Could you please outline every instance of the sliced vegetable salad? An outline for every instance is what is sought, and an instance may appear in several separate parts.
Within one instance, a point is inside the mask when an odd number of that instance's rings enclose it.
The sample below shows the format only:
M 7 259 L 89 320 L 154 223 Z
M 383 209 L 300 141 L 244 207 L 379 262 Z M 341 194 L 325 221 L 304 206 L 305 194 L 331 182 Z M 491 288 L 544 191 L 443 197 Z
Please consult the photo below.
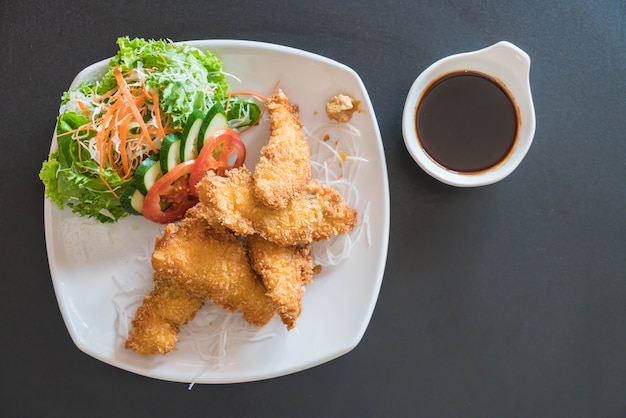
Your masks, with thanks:
M 230 92 L 220 59 L 212 53 L 186 45 L 177 45 L 168 40 L 147 40 L 124 37 L 118 39 L 119 52 L 110 61 L 105 75 L 98 81 L 87 81 L 63 94 L 56 129 L 57 146 L 43 164 L 39 175 L 45 186 L 45 195 L 60 208 L 68 207 L 75 213 L 107 223 L 114 222 L 130 214 L 142 214 L 153 222 L 166 223 L 180 219 L 188 208 L 197 203 L 195 185 L 208 169 L 221 172 L 230 167 L 241 165 L 245 159 L 245 146 L 238 134 L 238 129 L 257 124 L 262 110 L 253 98 L 244 99 Z

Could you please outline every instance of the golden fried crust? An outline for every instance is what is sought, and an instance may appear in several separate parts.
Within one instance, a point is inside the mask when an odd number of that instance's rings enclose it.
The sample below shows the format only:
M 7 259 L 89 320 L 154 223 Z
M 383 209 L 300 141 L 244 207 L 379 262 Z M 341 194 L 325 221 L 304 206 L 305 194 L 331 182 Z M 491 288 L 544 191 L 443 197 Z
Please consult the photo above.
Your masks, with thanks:
M 197 188 L 201 203 L 216 216 L 223 225 L 240 235 L 258 234 L 270 241 L 282 246 L 304 244 L 329 238 L 334 235 L 349 232 L 354 228 L 357 220 L 357 210 L 346 205 L 340 194 L 330 186 L 322 185 L 315 181 L 310 181 L 302 194 L 291 199 L 284 209 L 272 209 L 262 204 L 255 198 L 252 174 L 243 166 L 229 171 L 222 177 L 210 172 L 198 183 Z
M 178 338 L 179 327 L 193 319 L 197 311 L 204 304 L 204 299 L 192 296 L 166 280 L 158 280 L 156 286 L 144 299 L 143 303 L 138 309 L 135 317 L 132 322 L 130 331 L 125 343 L 125 347 L 143 355 L 166 354 L 174 349 Z
M 208 211 L 202 208 L 201 205 L 197 205 L 187 210 L 186 214 L 186 218 L 190 218 L 201 219 L 205 222 L 207 227 L 208 227 L 219 233 L 227 233 L 229 230 L 221 224 L 215 212 Z
M 302 297 L 305 289 L 305 285 L 311 282 L 315 267 L 311 255 L 309 246 L 295 246 L 281 247 L 257 235 L 250 235 L 247 241 L 251 264 L 253 268 L 261 277 L 269 295 L 276 305 L 281 319 L 288 329 L 293 329 L 296 325 L 296 321 L 302 310 Z
M 182 289 L 190 295 L 202 299 L 209 299 L 212 303 L 230 311 L 241 311 L 245 320 L 256 326 L 262 326 L 268 323 L 276 312 L 274 304 L 265 293 L 265 289 L 261 281 L 251 268 L 245 246 L 230 232 L 213 228 L 201 217 L 188 217 L 176 224 L 170 224 L 165 227 L 163 236 L 158 239 L 152 257 L 152 265 L 158 279 L 165 280 Z
M 285 208 L 289 200 L 302 191 L 311 178 L 310 152 L 309 146 L 302 132 L 302 124 L 299 118 L 297 107 L 292 105 L 287 96 L 280 90 L 278 93 L 268 98 L 265 106 L 269 113 L 270 127 L 270 136 L 268 142 L 261 150 L 260 160 L 255 167 L 254 172 L 255 196 L 264 204 L 275 209 Z

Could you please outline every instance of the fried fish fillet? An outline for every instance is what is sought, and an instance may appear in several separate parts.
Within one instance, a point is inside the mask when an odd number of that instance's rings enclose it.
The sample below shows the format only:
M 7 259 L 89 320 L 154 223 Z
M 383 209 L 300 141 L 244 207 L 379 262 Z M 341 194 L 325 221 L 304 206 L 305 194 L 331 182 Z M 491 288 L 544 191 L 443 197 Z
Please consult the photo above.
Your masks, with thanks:
M 171 283 L 165 278 L 155 280 L 155 287 L 144 299 L 143 303 L 138 309 L 131 325 L 131 329 L 125 343 L 125 347 L 143 355 L 164 354 L 173 350 L 177 342 L 180 326 L 190 321 L 194 318 L 197 311 L 205 302 L 205 298 L 195 297 L 190 295 L 178 286 Z
M 165 227 L 163 236 L 158 239 L 152 257 L 152 265 L 157 278 L 167 281 L 183 290 L 193 297 L 207 300 L 231 312 L 240 311 L 247 322 L 259 327 L 268 323 L 276 312 L 274 304 L 265 293 L 265 288 L 259 278 L 251 268 L 246 248 L 230 231 L 214 229 L 202 217 L 189 216 L 175 224 L 169 224 Z
M 289 200 L 302 191 L 306 186 L 311 178 L 310 149 L 302 130 L 302 124 L 299 118 L 297 107 L 291 104 L 288 97 L 280 90 L 278 93 L 268 98 L 265 106 L 268 111 L 270 124 L 270 136 L 267 143 L 261 150 L 261 157 L 254 170 L 254 191 L 257 198 L 266 205 L 275 209 L 285 208 Z
M 190 211 L 187 217 L 178 223 L 166 225 L 162 237 L 157 239 L 152 258 L 154 288 L 144 299 L 133 320 L 125 347 L 143 355 L 162 354 L 174 350 L 180 326 L 193 319 L 197 311 L 207 300 L 229 311 L 241 311 L 245 320 L 256 326 L 263 326 L 276 314 L 276 308 L 271 299 L 265 294 L 266 290 L 261 280 L 251 268 L 246 247 L 229 231 L 222 227 L 215 227 L 203 217 L 195 216 L 196 211 Z
M 274 301 L 281 320 L 289 330 L 294 328 L 302 310 L 302 298 L 306 284 L 312 282 L 314 273 L 318 273 L 319 269 L 313 262 L 309 246 L 292 246 L 282 247 L 263 238 L 258 235 L 250 235 L 247 240 L 249 254 L 252 267 L 261 277 L 266 288 L 268 296 Z
M 197 188 L 201 203 L 198 212 L 205 210 L 219 219 L 220 223 L 239 235 L 258 235 L 281 246 L 304 244 L 329 238 L 334 235 L 349 232 L 354 228 L 357 220 L 357 210 L 348 206 L 340 194 L 331 187 L 314 181 L 308 183 L 303 193 L 289 200 L 286 207 L 282 209 L 271 209 L 255 198 L 252 174 L 243 166 L 229 171 L 222 177 L 210 172 L 198 183 Z

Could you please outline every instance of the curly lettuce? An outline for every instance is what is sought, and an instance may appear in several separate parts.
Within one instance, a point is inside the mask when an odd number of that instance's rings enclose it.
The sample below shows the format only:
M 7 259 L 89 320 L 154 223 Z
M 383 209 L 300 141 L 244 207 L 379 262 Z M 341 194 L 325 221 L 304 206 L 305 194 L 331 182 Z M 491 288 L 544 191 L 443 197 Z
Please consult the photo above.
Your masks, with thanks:
M 117 86 L 112 68 L 119 66 L 122 73 L 137 69 L 143 70 L 146 76 L 145 83 L 148 89 L 156 88 L 159 92 L 161 110 L 171 115 L 175 126 L 180 128 L 195 109 L 206 113 L 215 102 L 222 102 L 226 100 L 229 87 L 222 69 L 222 61 L 209 51 L 203 51 L 188 45 L 177 45 L 167 40 L 146 40 L 139 38 L 122 37 L 117 40 L 119 51 L 110 61 L 109 68 L 98 86 L 97 93 L 102 94 Z
M 39 175 L 45 186 L 45 195 L 60 208 L 67 206 L 73 212 L 85 217 L 94 218 L 103 223 L 111 223 L 129 214 L 121 207 L 119 199 L 109 188 L 118 191 L 123 189 L 133 180 L 121 178 L 116 171 L 106 167 L 100 172 L 98 163 L 91 158 L 81 159 L 78 142 L 69 133 L 79 128 L 89 121 L 85 116 L 72 112 L 65 112 L 58 118 L 57 129 L 57 150 L 50 154 L 48 160 L 43 163 Z M 102 181 L 101 176 L 108 183 L 109 187 Z
M 120 205 L 119 197 L 133 179 L 122 179 L 115 170 L 108 166 L 101 167 L 95 156 L 87 150 L 87 142 L 95 134 L 92 128 L 75 133 L 90 121 L 85 112 L 91 112 L 90 118 L 95 119 L 99 111 L 96 105 L 86 110 L 85 105 L 92 102 L 91 97 L 100 96 L 118 87 L 113 70 L 118 66 L 122 73 L 137 71 L 137 77 L 144 82 L 148 90 L 157 90 L 159 97 L 159 106 L 162 112 L 170 116 L 174 129 L 182 129 L 191 112 L 199 109 L 204 115 L 217 102 L 228 108 L 227 117 L 231 127 L 235 128 L 257 124 L 262 111 L 254 101 L 228 96 L 229 89 L 220 59 L 212 53 L 187 45 L 177 45 L 169 40 L 148 40 L 137 38 L 122 37 L 117 40 L 119 51 L 109 62 L 107 70 L 102 79 L 85 82 L 62 95 L 60 113 L 57 122 L 57 137 L 58 149 L 50 154 L 48 160 L 43 163 L 39 175 L 45 186 L 45 195 L 61 208 L 66 207 L 82 216 L 91 217 L 106 223 L 115 222 L 129 214 Z

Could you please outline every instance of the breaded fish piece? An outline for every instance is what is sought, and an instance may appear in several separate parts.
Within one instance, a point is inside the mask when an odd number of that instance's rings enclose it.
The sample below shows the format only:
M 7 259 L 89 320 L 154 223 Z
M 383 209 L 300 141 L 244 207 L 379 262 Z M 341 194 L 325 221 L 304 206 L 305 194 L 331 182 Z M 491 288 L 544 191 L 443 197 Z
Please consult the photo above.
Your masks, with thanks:
M 302 124 L 299 118 L 297 107 L 291 104 L 287 96 L 280 89 L 277 94 L 270 96 L 267 100 L 265 106 L 269 113 L 270 129 L 270 136 L 267 143 L 261 150 L 260 159 L 254 170 L 254 189 L 256 197 L 267 206 L 276 209 L 285 208 L 288 201 L 303 190 L 311 179 L 310 149 L 302 130 Z
M 199 218 L 203 220 L 207 225 L 209 227 L 217 232 L 222 233 L 233 233 L 222 224 L 221 224 L 217 216 L 217 213 L 202 208 L 201 205 L 197 205 L 187 210 L 185 217 L 188 218 Z
M 131 329 L 125 343 L 125 347 L 143 355 L 164 354 L 173 350 L 177 342 L 180 326 L 192 320 L 197 312 L 207 300 L 229 311 L 241 311 L 245 320 L 256 326 L 263 326 L 275 315 L 276 309 L 261 280 L 251 268 L 246 247 L 229 231 L 224 228 L 206 213 L 200 216 L 192 208 L 183 220 L 175 224 L 168 224 L 164 229 L 163 236 L 157 239 L 152 258 L 154 288 L 144 299 L 131 324 Z
M 265 293 L 265 289 L 259 277 L 255 274 L 250 265 L 246 247 L 229 231 L 214 229 L 202 217 L 189 216 L 175 224 L 168 224 L 164 229 L 163 237 L 157 239 L 152 258 L 152 265 L 155 272 L 155 278 L 166 281 L 183 290 L 192 297 L 207 300 L 231 312 L 240 311 L 247 322 L 259 327 L 268 323 L 276 312 L 274 304 Z
M 319 272 L 312 259 L 309 246 L 292 246 L 282 247 L 263 238 L 258 235 L 250 235 L 247 240 L 250 259 L 252 267 L 261 277 L 266 288 L 268 296 L 274 301 L 281 320 L 286 326 L 288 330 L 293 329 L 302 311 L 302 298 L 306 284 L 312 282 L 314 273 Z
M 262 204 L 255 196 L 252 174 L 244 166 L 227 171 L 223 177 L 210 172 L 198 183 L 197 188 L 200 199 L 199 213 L 204 209 L 217 216 L 219 222 L 240 236 L 257 234 L 270 241 L 282 246 L 304 244 L 329 238 L 334 235 L 349 232 L 354 228 L 357 220 L 357 210 L 348 206 L 340 194 L 331 187 L 314 181 L 309 182 L 302 194 L 291 199 L 284 209 L 272 209 Z
M 205 302 L 204 298 L 191 296 L 179 287 L 171 283 L 166 279 L 156 280 L 155 288 L 144 298 L 143 304 L 137 310 L 136 315 L 131 324 L 131 330 L 125 342 L 125 347 L 143 355 L 166 354 L 174 349 L 178 339 L 178 335 L 180 326 L 190 321 L 194 318 L 197 311 Z

